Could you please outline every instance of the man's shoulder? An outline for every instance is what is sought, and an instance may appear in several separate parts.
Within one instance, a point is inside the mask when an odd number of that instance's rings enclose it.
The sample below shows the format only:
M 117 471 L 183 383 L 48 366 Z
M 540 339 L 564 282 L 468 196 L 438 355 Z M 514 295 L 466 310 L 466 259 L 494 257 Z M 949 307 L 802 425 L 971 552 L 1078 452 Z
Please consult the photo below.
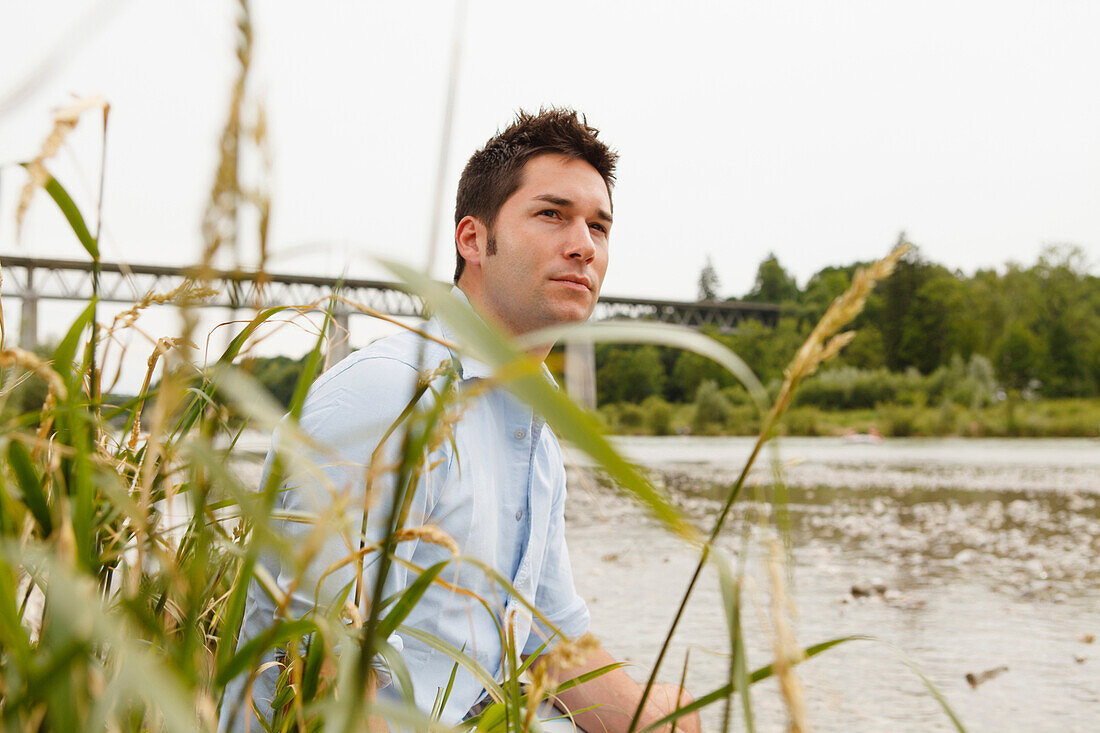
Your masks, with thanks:
M 329 383 L 361 379 L 365 377 L 384 377 L 386 373 L 405 374 L 433 369 L 443 360 L 449 357 L 449 352 L 439 344 L 422 338 L 416 332 L 405 330 L 379 339 L 366 346 L 357 350 L 324 372 L 314 383 L 312 389 L 316 391 L 323 390 Z
M 310 389 L 306 404 L 323 401 L 335 394 L 366 396 L 379 393 L 412 392 L 418 372 L 433 369 L 449 356 L 447 349 L 410 331 L 403 331 L 377 340 L 365 347 L 357 350 L 319 376 Z

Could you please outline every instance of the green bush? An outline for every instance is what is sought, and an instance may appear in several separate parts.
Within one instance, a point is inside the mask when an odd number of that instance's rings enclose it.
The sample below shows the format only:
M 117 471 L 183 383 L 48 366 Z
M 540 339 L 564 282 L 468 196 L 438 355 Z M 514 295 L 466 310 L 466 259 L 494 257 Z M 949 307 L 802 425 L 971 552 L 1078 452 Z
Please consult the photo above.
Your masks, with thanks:
M 757 435 L 761 428 L 761 415 L 754 405 L 739 405 L 732 408 L 726 422 L 727 432 L 738 435 Z
M 741 384 L 736 384 L 731 386 L 723 387 L 721 391 L 731 405 L 735 407 L 744 406 L 751 406 L 754 404 L 751 397 L 746 389 Z
M 909 378 L 904 375 L 892 373 L 885 369 L 863 370 L 848 366 L 842 366 L 835 369 L 824 371 L 805 381 L 798 397 L 798 404 L 829 409 L 863 409 L 870 408 L 879 403 L 894 402 L 900 390 L 906 386 Z
M 880 405 L 877 409 L 880 422 L 880 431 L 885 435 L 893 437 L 906 437 L 914 435 L 917 429 L 917 419 L 918 408 L 895 405 Z
M 959 416 L 961 412 L 960 408 L 951 399 L 944 399 L 937 408 L 935 412 L 935 416 L 931 431 L 926 434 L 935 435 L 955 435 L 958 431 Z
M 673 409 L 671 404 L 659 397 L 654 395 L 646 399 L 642 404 L 642 410 L 645 416 L 645 425 L 650 433 L 659 436 L 672 434 L 672 427 Z
M 706 380 L 699 387 L 694 400 L 695 410 L 692 425 L 692 432 L 699 434 L 708 434 L 722 432 L 729 424 L 733 407 L 714 381 Z
M 802 436 L 816 436 L 824 434 L 826 430 L 821 411 L 813 407 L 795 407 L 788 411 L 783 421 L 787 434 Z
M 619 427 L 632 431 L 637 431 L 646 425 L 646 412 L 641 406 L 630 403 L 619 403 L 618 423 Z
M 596 410 L 596 414 L 600 421 L 602 427 L 609 432 L 617 432 L 619 424 L 619 413 L 620 411 L 619 404 L 600 405 Z
M 867 409 L 879 404 L 894 404 L 918 407 L 931 404 L 939 404 L 945 399 L 964 407 L 980 407 L 991 403 L 997 391 L 997 385 L 991 363 L 984 356 L 974 355 L 967 363 L 956 355 L 948 365 L 939 368 L 926 377 L 912 367 L 904 372 L 892 372 L 884 368 L 865 370 L 849 366 L 842 366 L 822 372 L 806 381 L 797 399 L 797 404 L 831 410 Z

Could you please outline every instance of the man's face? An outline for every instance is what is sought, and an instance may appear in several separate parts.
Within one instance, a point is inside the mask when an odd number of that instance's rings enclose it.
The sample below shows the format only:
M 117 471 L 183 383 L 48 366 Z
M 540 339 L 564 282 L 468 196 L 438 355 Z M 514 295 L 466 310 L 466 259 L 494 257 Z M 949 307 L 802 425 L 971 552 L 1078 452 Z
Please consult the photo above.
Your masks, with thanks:
M 486 251 L 481 260 L 483 294 L 486 307 L 515 334 L 563 323 L 583 321 L 592 314 L 608 264 L 608 249 L 611 224 L 611 204 L 604 178 L 587 162 L 556 154 L 543 154 L 530 159 L 524 166 L 521 186 L 505 201 L 488 236 Z

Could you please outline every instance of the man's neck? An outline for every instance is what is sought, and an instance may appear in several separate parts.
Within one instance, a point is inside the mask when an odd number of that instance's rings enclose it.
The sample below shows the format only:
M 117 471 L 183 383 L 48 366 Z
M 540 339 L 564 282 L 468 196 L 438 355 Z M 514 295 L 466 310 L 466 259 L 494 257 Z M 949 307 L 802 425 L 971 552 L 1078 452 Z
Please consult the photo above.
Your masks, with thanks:
M 521 336 L 524 332 L 518 332 L 512 327 L 484 301 L 478 288 L 464 281 L 455 284 L 461 290 L 476 312 L 486 323 L 495 329 L 508 335 L 513 338 Z M 527 355 L 542 363 L 548 356 L 554 344 L 550 343 L 527 349 Z

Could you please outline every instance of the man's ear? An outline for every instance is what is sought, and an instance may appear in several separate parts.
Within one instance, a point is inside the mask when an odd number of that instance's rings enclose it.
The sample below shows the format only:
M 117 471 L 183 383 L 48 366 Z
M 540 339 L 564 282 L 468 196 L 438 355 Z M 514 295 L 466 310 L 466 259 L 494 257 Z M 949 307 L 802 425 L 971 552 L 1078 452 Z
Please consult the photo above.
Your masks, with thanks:
M 466 262 L 467 266 L 474 265 L 481 266 L 487 237 L 487 230 L 480 220 L 472 216 L 465 216 L 458 224 L 455 231 L 455 243 L 459 254 Z

